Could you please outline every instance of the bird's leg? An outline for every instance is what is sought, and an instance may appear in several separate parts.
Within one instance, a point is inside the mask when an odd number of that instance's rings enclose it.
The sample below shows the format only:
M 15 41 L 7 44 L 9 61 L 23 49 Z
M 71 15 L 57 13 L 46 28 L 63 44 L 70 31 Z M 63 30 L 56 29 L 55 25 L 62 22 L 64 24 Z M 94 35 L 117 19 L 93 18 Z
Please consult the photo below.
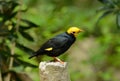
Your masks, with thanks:
M 53 57 L 55 61 L 57 61 L 61 63 L 62 64 L 63 64 L 65 63 L 58 58 L 57 57 Z

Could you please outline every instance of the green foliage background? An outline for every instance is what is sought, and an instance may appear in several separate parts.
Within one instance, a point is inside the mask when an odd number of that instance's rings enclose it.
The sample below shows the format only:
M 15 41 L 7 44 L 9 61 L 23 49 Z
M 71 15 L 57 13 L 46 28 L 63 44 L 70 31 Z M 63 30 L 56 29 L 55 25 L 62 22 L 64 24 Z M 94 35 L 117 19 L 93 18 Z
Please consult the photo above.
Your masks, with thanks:
M 92 72 L 87 72 L 82 70 L 87 70 L 87 68 L 85 69 L 75 68 L 69 67 L 70 76 L 72 81 L 90 81 L 88 80 L 95 81 L 120 81 L 120 78 L 116 77 L 120 75 L 120 60 L 119 62 L 120 56 L 120 36 L 119 38 L 120 29 L 119 31 L 120 25 L 120 1 L 118 0 L 19 0 L 13 1 L 15 0 L 3 0 L 3 3 L 1 0 L 0 5 L 0 73 L 3 81 L 5 81 L 4 78 L 8 77 L 8 74 L 12 75 L 11 76 L 11 81 L 28 81 L 26 80 L 33 81 L 39 81 L 38 68 L 34 68 L 37 66 L 38 67 L 40 61 L 43 60 L 49 61 L 52 58 L 48 57 L 29 59 L 27 58 L 33 53 L 33 49 L 34 51 L 38 49 L 43 42 L 59 33 L 66 31 L 68 27 L 73 26 L 77 26 L 84 30 L 85 32 L 80 34 L 77 39 L 77 43 L 81 42 L 83 44 L 86 39 L 89 40 L 94 40 L 87 45 L 88 46 L 92 44 L 93 42 L 93 48 L 89 48 L 86 50 L 90 50 L 85 54 L 88 56 L 88 59 L 83 61 L 78 64 L 76 64 L 76 59 L 72 60 L 68 51 L 67 54 L 60 56 L 61 59 L 69 62 L 69 64 L 73 62 L 73 67 L 74 65 L 77 67 L 82 66 L 82 67 L 90 65 L 92 68 Z M 10 59 L 14 57 L 12 68 L 8 67 L 10 66 Z M 74 44 L 73 49 L 78 49 L 83 46 L 81 45 L 77 47 L 76 48 Z M 9 1 L 10 1 L 15 4 L 13 4 L 14 8 L 8 6 L 11 6 L 11 3 L 9 5 Z M 26 78 L 20 77 L 20 75 L 27 76 Z M 82 57 L 82 54 L 80 54 L 76 57 Z M 4 1 L 7 1 L 8 3 L 4 3 Z M 75 51 L 71 49 L 70 49 L 70 51 Z M 11 54 L 13 50 L 14 54 Z M 21 73 L 24 72 L 25 74 Z

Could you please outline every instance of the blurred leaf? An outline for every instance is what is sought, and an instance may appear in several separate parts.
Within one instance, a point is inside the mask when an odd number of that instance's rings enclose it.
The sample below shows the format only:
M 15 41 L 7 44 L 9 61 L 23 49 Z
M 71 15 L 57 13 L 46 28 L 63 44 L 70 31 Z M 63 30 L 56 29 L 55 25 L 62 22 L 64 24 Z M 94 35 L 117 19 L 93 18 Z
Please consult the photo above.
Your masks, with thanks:
M 11 81 L 33 81 L 26 73 L 22 72 L 15 72 L 14 70 L 10 70 L 8 71 L 4 73 L 3 72 L 3 76 L 6 76 L 9 72 L 11 75 Z
M 19 43 L 16 43 L 16 46 L 22 50 L 26 52 L 28 53 L 26 54 L 30 54 L 34 52 L 33 50 L 27 47 L 26 47 Z
M 99 75 L 105 80 L 103 81 L 110 81 L 112 76 L 112 72 L 108 70 L 109 71 L 103 72 L 102 71 Z
M 8 34 L 7 39 L 11 40 L 10 41 L 14 39 L 17 39 L 19 37 L 17 35 L 13 33 L 9 33 L 9 36 Z
M 120 0 L 117 0 L 116 3 L 120 8 Z
M 12 18 L 18 13 L 18 11 L 14 12 L 14 9 L 20 4 L 16 1 L 15 1 L 9 0 L 11 1 L 0 1 L 1 5 L 0 3 L 0 17 L 2 17 L 4 22 L 11 19 Z
M 0 36 L 3 37 L 7 36 L 8 34 L 8 32 L 6 31 L 1 31 L 0 29 Z
M 15 57 L 15 62 L 21 65 L 25 66 L 34 67 L 32 68 L 37 68 L 37 66 L 28 62 L 26 62 L 20 59 L 16 58 Z
M 37 27 L 39 26 L 34 23 L 28 20 L 22 19 L 20 20 L 28 24 L 30 28 L 31 27 Z
M 15 7 L 19 5 L 19 3 L 15 1 L 10 1 L 7 3 L 11 5 L 11 9 L 14 10 Z
M 104 4 L 108 4 L 105 6 L 111 6 L 109 5 L 113 6 L 115 5 L 115 4 L 113 0 L 97 0 L 100 2 Z
M 34 41 L 34 40 L 27 32 L 21 31 L 20 30 L 20 34 L 26 39 L 30 41 Z
M 29 27 L 20 25 L 19 28 L 19 29 L 25 31 L 23 30 L 27 30 L 34 27 Z
M 16 72 L 12 70 L 8 70 L 8 71 L 3 73 L 3 77 L 6 77 L 9 72 L 11 75 L 11 81 L 13 80 L 16 81 L 23 81 L 19 79 Z
M 108 10 L 110 8 L 103 6 L 99 8 L 98 7 L 97 12 L 100 11 Z
M 117 27 L 120 28 L 120 13 L 119 11 L 116 15 L 116 19 Z
M 15 54 L 13 55 L 9 55 L 12 57 L 16 58 L 21 57 L 21 55 Z
M 19 31 L 20 30 L 24 31 L 35 27 L 31 26 L 24 26 L 20 25 L 19 27 Z
M 9 57 L 11 56 L 10 52 L 4 51 L 5 50 L 0 50 L 1 56 L 2 58 Z
M 7 57 L 5 56 L 10 56 L 10 49 L 7 45 L 3 44 L 4 45 L 0 44 L 0 54 L 2 58 Z M 3 43 L 5 43 L 4 41 Z
M 109 11 L 105 11 L 99 18 L 96 23 L 97 25 L 101 19 L 112 13 L 112 11 L 110 9 Z
M 15 12 L 11 14 L 9 18 L 10 19 L 14 17 L 14 15 L 15 17 L 18 12 Z
M 104 3 L 108 3 L 110 1 L 106 0 L 98 0 L 99 2 Z

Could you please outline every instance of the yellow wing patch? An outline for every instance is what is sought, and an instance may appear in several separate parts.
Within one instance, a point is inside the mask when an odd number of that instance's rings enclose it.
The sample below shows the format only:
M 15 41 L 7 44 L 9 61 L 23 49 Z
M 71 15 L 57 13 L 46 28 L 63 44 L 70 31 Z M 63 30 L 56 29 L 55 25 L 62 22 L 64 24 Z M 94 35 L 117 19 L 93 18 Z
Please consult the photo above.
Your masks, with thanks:
M 54 49 L 51 47 L 49 48 L 44 49 L 47 51 L 52 51 Z

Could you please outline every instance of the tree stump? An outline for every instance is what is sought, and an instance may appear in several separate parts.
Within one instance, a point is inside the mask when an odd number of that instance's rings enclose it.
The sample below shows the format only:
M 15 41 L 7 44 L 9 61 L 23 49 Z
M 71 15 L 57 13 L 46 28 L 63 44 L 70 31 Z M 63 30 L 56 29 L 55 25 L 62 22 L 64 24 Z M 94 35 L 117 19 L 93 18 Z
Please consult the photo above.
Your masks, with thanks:
M 68 73 L 67 63 L 66 62 L 63 64 L 62 64 L 58 62 L 40 62 L 39 66 L 40 74 L 40 81 L 71 81 Z

